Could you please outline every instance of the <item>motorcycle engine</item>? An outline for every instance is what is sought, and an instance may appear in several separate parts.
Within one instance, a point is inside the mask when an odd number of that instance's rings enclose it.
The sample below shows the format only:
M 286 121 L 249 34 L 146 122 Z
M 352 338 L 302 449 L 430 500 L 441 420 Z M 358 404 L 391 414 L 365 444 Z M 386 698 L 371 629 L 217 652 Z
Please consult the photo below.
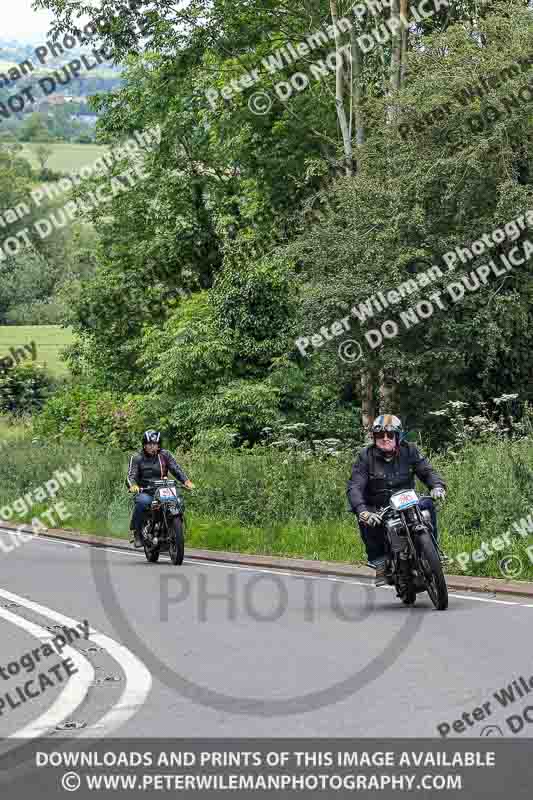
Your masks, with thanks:
M 385 522 L 390 541 L 392 550 L 395 554 L 401 552 L 403 548 L 403 544 L 400 538 L 403 527 L 401 519 L 393 517 Z

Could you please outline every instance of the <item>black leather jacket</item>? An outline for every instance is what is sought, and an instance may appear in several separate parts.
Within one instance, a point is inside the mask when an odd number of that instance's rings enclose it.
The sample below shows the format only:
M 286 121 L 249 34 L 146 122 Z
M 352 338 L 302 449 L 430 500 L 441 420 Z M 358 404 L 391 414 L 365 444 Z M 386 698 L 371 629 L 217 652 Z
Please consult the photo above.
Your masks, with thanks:
M 149 480 L 159 480 L 167 477 L 169 472 L 173 474 L 181 483 L 185 483 L 189 479 L 169 451 L 161 449 L 158 454 L 151 456 L 147 455 L 143 448 L 140 452 L 130 458 L 127 479 L 128 484 L 130 487 L 135 484 L 143 488 Z
M 386 461 L 382 452 L 373 444 L 366 447 L 360 452 L 358 459 L 353 466 L 352 475 L 347 487 L 347 494 L 351 509 L 356 515 L 366 510 L 374 510 L 388 505 L 391 496 L 394 492 L 415 487 L 415 475 L 431 489 L 440 486 L 446 488 L 445 481 L 433 468 L 429 462 L 414 445 L 403 442 L 392 460 Z

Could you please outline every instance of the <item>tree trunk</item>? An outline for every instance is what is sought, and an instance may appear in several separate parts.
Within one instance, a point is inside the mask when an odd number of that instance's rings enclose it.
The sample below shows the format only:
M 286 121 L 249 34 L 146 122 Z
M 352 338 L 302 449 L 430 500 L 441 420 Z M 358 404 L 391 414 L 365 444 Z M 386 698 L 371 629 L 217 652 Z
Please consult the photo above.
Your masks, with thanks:
M 362 424 L 364 430 L 368 433 L 376 416 L 376 404 L 374 398 L 374 393 L 373 389 L 376 381 L 376 377 L 372 370 L 362 370 L 360 374 L 361 390 L 361 402 Z
M 356 139 L 356 143 L 358 147 L 365 143 L 365 136 L 364 121 L 362 107 L 363 92 L 362 87 L 362 56 L 356 33 L 355 28 L 351 29 L 351 46 L 352 76 L 351 89 L 353 101 Z M 357 161 L 361 157 L 358 154 Z
M 401 43 L 401 58 L 400 81 L 400 87 L 404 84 L 406 73 L 406 59 L 408 48 L 408 28 L 404 27 L 402 30 Z M 409 0 L 400 0 L 400 13 L 403 18 L 408 19 L 410 8 Z
M 351 119 L 348 121 L 344 104 L 344 87 L 346 82 L 344 57 L 341 48 L 339 31 L 337 25 L 339 17 L 338 12 L 337 0 L 330 0 L 330 10 L 332 21 L 335 31 L 335 40 L 337 61 L 336 66 L 336 106 L 337 116 L 342 136 L 345 162 L 345 174 L 349 176 L 353 175 L 353 151 L 351 135 Z
M 388 106 L 387 116 L 389 124 L 394 123 L 396 116 L 396 110 L 392 102 L 392 98 L 396 92 L 400 89 L 401 81 L 402 49 L 402 31 L 398 27 L 400 23 L 400 0 L 392 0 L 390 22 L 396 23 L 395 31 L 392 38 L 392 51 L 389 80 L 389 94 L 391 97 L 391 101 Z
M 385 414 L 387 413 L 399 416 L 399 410 L 397 407 L 397 383 L 394 377 L 382 370 L 380 374 L 379 407 L 379 414 Z
M 394 31 L 392 42 L 392 52 L 389 77 L 389 102 L 387 108 L 387 123 L 392 126 L 397 124 L 398 116 L 398 111 L 395 101 L 395 96 L 402 86 L 405 70 L 405 61 L 408 39 L 408 30 L 403 21 L 407 19 L 407 15 L 409 11 L 409 0 L 392 0 L 390 20 L 395 23 L 392 27 Z M 397 394 L 397 385 L 395 379 L 390 375 L 381 370 L 379 391 L 380 403 L 380 413 L 394 413 Z

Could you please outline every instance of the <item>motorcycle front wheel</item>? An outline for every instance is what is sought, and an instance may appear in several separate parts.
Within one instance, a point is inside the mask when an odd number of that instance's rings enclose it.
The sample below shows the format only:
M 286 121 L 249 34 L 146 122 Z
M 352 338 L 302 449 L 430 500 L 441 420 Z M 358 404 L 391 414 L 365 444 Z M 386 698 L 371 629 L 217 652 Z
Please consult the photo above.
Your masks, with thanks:
M 429 534 L 422 534 L 418 540 L 418 554 L 419 562 L 422 574 L 425 578 L 427 591 L 434 605 L 437 610 L 446 610 L 448 607 L 448 590 L 439 555 Z
M 176 565 L 180 565 L 183 563 L 184 555 L 184 540 L 183 521 L 180 516 L 175 516 L 169 526 L 169 553 L 172 564 Z

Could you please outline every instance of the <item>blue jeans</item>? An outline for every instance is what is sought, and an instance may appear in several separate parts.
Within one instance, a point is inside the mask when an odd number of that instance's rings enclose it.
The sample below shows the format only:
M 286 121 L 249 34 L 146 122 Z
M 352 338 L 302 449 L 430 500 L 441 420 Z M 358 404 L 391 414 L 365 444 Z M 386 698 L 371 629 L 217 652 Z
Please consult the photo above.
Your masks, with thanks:
M 135 503 L 132 520 L 132 528 L 137 531 L 141 531 L 144 521 L 145 513 L 150 506 L 153 500 L 153 496 L 145 492 L 142 492 L 135 496 Z
M 358 522 L 361 536 L 367 553 L 368 560 L 371 561 L 378 559 L 383 558 L 385 553 L 385 532 L 383 526 L 374 527 L 370 527 L 361 522 Z M 433 527 L 433 536 L 438 542 L 437 518 L 435 506 L 431 498 L 420 500 L 420 509 L 429 511 L 431 516 L 431 520 Z M 376 510 L 370 508 L 369 506 L 369 510 Z

